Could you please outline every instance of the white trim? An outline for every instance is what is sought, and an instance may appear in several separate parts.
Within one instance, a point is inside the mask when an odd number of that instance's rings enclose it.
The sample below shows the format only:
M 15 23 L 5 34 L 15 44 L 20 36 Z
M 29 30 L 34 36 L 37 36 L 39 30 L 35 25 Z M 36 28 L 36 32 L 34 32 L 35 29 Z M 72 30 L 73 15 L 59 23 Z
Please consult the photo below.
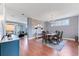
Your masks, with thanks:
M 29 37 L 31 38 L 27 38 L 30 40 L 35 39 L 35 37 Z
M 75 39 L 73 38 L 62 38 L 65 40 L 70 40 L 75 41 Z
M 62 38 L 65 40 L 70 40 L 75 41 L 75 39 L 73 38 Z M 32 40 L 36 38 L 34 37 L 31 37 L 27 39 Z M 79 40 L 78 39 L 78 41 L 79 41 Z
M 30 40 L 40 37 L 42 36 L 35 36 L 37 37 L 33 37 L 27 38 Z

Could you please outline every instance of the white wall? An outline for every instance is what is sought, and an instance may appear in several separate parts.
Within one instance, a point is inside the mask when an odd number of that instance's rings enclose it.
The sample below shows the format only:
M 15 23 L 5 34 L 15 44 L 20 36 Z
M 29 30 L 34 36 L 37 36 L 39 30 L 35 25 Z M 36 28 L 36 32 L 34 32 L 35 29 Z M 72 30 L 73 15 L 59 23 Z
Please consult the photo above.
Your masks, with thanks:
M 57 30 L 65 32 L 63 33 L 63 37 L 67 38 L 75 38 L 75 35 L 78 35 L 78 16 L 72 16 L 74 17 L 70 17 L 61 19 L 58 20 L 69 19 L 69 23 L 70 21 L 69 26 L 57 26 L 51 27 L 51 24 L 50 23 L 46 24 L 48 25 L 47 28 L 50 33 L 52 33 L 56 31 Z M 72 40 L 73 39 L 71 39 L 71 40 Z
M 3 15 L 3 7 L 1 3 L 0 6 L 0 41 L 3 34 L 3 29 L 2 25 Z
M 6 19 L 6 21 L 8 21 L 20 23 L 27 24 L 27 18 L 23 17 L 17 17 L 7 16 Z
M 39 24 L 43 26 L 44 28 L 44 22 L 31 18 L 28 18 L 28 23 L 27 27 L 28 25 L 28 30 L 29 38 L 35 37 L 35 32 L 37 32 L 33 30 L 35 30 L 35 26 L 37 26 Z
M 78 42 L 79 40 L 79 15 L 78 17 Z
M 3 19 L 0 18 L 0 41 L 3 34 L 3 32 L 2 21 Z M 2 17 L 2 16 L 1 15 L 1 17 Z

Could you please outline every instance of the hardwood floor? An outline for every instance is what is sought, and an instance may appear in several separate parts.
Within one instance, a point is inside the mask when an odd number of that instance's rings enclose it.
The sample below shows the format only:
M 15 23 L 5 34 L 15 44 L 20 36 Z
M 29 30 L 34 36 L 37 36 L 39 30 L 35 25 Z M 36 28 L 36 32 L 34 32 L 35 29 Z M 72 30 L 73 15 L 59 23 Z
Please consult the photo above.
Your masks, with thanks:
M 55 49 L 51 48 L 44 44 L 42 44 L 41 40 L 29 40 L 28 44 L 27 46 L 27 41 L 25 39 L 21 39 L 20 42 L 20 55 L 23 56 L 56 56 L 57 55 L 57 51 Z M 64 40 L 65 45 L 61 51 L 59 52 L 58 52 L 60 56 L 77 56 L 78 54 L 78 43 L 77 43 L 73 41 L 68 40 Z

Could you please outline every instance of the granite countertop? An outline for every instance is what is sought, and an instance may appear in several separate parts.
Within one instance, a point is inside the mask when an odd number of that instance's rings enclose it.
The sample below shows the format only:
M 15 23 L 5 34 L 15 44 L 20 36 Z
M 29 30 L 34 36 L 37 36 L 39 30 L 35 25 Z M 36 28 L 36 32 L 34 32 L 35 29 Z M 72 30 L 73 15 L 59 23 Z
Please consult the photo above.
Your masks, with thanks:
M 0 43 L 8 42 L 16 40 L 20 40 L 19 39 L 16 35 L 12 35 L 11 39 L 8 39 L 6 36 L 2 41 L 0 36 Z

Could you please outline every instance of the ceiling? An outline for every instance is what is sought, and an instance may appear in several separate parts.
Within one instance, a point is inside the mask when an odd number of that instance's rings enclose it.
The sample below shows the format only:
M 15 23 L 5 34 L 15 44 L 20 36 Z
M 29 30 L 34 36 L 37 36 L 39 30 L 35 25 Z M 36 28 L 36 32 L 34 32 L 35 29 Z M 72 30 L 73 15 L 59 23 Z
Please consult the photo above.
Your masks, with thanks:
M 20 15 L 24 13 L 25 16 L 34 18 L 38 20 L 47 21 L 54 20 L 58 19 L 72 16 L 77 15 L 79 15 L 79 4 L 77 3 L 68 3 L 70 4 L 66 3 L 7 3 L 6 6 L 7 11 L 8 10 L 10 10 L 8 9 L 13 10 L 9 13 L 13 12 L 14 13 L 13 11 L 18 12 L 19 15 L 20 13 Z M 16 15 L 15 14 L 15 16 L 16 16 Z

